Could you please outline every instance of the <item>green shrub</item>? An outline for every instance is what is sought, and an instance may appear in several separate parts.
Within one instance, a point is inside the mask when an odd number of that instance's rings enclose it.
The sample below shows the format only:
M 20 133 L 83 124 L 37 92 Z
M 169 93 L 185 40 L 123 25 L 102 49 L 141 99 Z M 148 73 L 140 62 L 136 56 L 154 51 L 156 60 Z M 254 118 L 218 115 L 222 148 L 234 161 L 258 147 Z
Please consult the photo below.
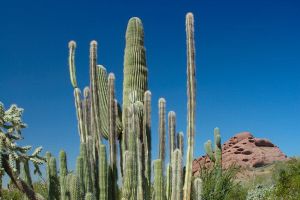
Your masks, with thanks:
M 273 178 L 275 183 L 275 187 L 274 194 L 277 198 L 287 200 L 299 200 L 300 198 L 300 159 L 298 158 L 293 158 L 286 162 L 278 163 L 275 167 L 273 173 Z
M 246 189 L 235 180 L 236 179 L 236 175 L 239 170 L 239 169 L 233 166 L 232 166 L 227 169 L 223 169 L 222 171 L 222 175 L 221 176 L 217 173 L 220 171 L 216 168 L 206 168 L 201 170 L 200 176 L 203 182 L 203 192 L 202 199 L 205 200 L 228 200 L 232 199 L 239 200 L 243 200 L 245 199 L 247 194 Z

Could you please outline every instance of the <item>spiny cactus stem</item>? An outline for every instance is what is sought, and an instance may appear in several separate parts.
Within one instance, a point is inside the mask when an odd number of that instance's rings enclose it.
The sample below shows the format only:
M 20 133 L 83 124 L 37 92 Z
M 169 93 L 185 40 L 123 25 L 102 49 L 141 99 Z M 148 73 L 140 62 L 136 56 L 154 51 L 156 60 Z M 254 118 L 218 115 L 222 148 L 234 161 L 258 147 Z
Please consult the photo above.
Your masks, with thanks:
M 193 154 L 194 144 L 195 122 L 195 98 L 196 93 L 195 88 L 196 90 L 195 71 L 195 56 L 194 33 L 194 18 L 192 13 L 188 13 L 186 16 L 186 24 L 187 46 L 187 83 L 188 105 L 188 117 L 187 121 L 188 125 L 187 127 L 188 143 L 187 152 L 186 171 L 185 175 L 184 194 L 184 200 L 191 200 L 191 188 L 192 168 Z
M 91 103 L 92 101 L 91 106 L 92 126 L 93 125 L 95 129 L 93 131 L 96 137 L 99 138 L 100 130 L 100 115 L 99 117 L 100 112 L 99 105 L 98 86 L 97 67 L 97 43 L 96 41 L 92 41 L 90 44 L 90 79 Z
M 177 135 L 177 147 L 181 152 L 182 157 L 184 154 L 184 137 L 183 132 L 179 132 Z
M 166 126 L 165 116 L 166 110 L 166 102 L 164 98 L 160 98 L 159 101 L 159 159 L 161 159 L 162 165 L 163 166 L 164 166 L 165 160 L 165 150 Z
M 145 177 L 146 181 L 145 188 L 145 196 L 146 200 L 150 200 L 151 194 L 151 93 L 150 91 L 146 91 L 144 95 L 144 109 L 143 114 L 144 112 L 143 119 L 143 128 L 144 150 L 145 156 L 144 154 L 145 162 Z
M 108 77 L 108 92 L 109 98 L 108 96 L 109 115 L 108 113 L 109 119 L 109 130 L 110 156 L 110 169 L 112 174 L 111 180 L 110 180 L 112 185 L 111 188 L 111 195 L 112 199 L 116 199 L 115 195 L 117 192 L 117 176 L 116 155 L 116 113 L 115 92 L 115 77 L 113 73 L 110 73 Z
M 168 125 L 169 141 L 169 149 L 170 159 L 170 163 L 172 163 L 172 160 L 173 152 L 176 146 L 175 138 L 176 130 L 176 115 L 174 111 L 170 111 L 168 114 Z
M 73 88 L 77 88 L 76 71 L 74 58 L 75 56 L 76 42 L 74 41 L 70 41 L 68 47 L 69 45 L 69 67 L 71 83 L 73 87 Z
M 74 91 L 75 105 L 77 114 L 78 126 L 79 134 L 81 143 L 82 142 L 84 142 L 85 134 L 84 136 L 83 121 L 83 116 L 81 100 L 81 92 L 79 88 L 75 88 Z

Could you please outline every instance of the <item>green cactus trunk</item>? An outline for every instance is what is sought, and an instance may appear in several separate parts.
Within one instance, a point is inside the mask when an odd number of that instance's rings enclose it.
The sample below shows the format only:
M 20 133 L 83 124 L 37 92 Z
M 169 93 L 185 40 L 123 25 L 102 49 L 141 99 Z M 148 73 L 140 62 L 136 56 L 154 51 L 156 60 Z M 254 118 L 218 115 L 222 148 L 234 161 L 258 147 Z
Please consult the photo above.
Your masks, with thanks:
M 179 132 L 177 135 L 177 147 L 181 152 L 182 158 L 184 154 L 184 137 L 183 132 Z
M 163 169 L 164 169 L 165 159 L 165 149 L 166 131 L 166 122 L 165 118 L 166 114 L 166 102 L 164 98 L 160 98 L 159 101 L 159 159 L 161 159 Z
M 170 111 L 168 114 L 168 131 L 169 135 L 168 133 L 169 141 L 169 153 L 170 163 L 172 163 L 172 159 L 173 153 L 176 147 L 176 142 L 175 138 L 176 130 L 176 113 L 174 111 Z
M 163 177 L 163 164 L 161 159 L 156 159 L 158 160 L 153 161 L 154 169 L 154 186 L 153 198 L 151 199 L 156 200 L 165 200 L 164 182 Z
M 183 178 L 182 159 L 182 155 L 180 150 L 179 149 L 175 149 L 173 153 L 172 172 L 172 191 L 171 200 L 182 200 L 182 191 L 183 193 L 182 187 L 183 183 L 182 178 Z
M 67 196 L 66 194 L 67 190 L 66 185 L 66 178 L 68 173 L 67 164 L 67 156 L 65 152 L 66 151 L 60 151 L 59 155 L 60 163 L 60 192 L 61 200 L 67 200 Z
M 151 198 L 151 93 L 150 91 L 146 91 L 144 97 L 144 102 L 143 121 L 143 138 L 144 148 L 144 152 L 145 174 L 144 172 L 145 180 L 145 185 L 144 183 L 145 190 L 145 198 L 146 200 L 150 200 Z
M 60 198 L 60 189 L 59 182 L 58 178 L 57 173 L 56 159 L 53 157 L 52 156 L 47 164 L 47 165 L 48 187 L 48 200 L 59 200 Z
M 116 124 L 117 112 L 117 103 L 115 100 L 115 78 L 114 74 L 110 73 L 108 77 L 108 93 L 109 97 L 108 100 L 108 108 L 109 126 L 109 135 L 110 155 L 110 170 L 111 174 L 110 181 L 110 188 L 109 196 L 110 194 L 110 199 L 114 199 L 118 198 L 115 196 L 117 193 L 117 165 L 116 144 L 116 140 L 117 128 Z
M 82 200 L 84 196 L 81 191 L 80 186 L 80 181 L 78 176 L 77 175 L 73 175 L 71 179 L 70 187 L 71 200 Z
M 202 200 L 202 191 L 203 189 L 202 182 L 201 178 L 198 177 L 194 179 L 192 186 L 192 200 Z
M 108 170 L 106 152 L 106 146 L 102 144 L 100 145 L 99 154 L 99 200 L 108 200 Z
M 132 92 L 136 91 L 135 99 L 133 99 L 133 102 L 138 101 L 143 102 L 144 98 L 144 94 L 148 87 L 148 71 L 146 63 L 146 56 L 144 44 L 144 32 L 142 23 L 139 18 L 134 17 L 129 20 L 127 27 L 126 34 L 126 44 L 124 58 L 124 68 L 123 91 L 123 111 L 122 116 L 123 128 L 123 132 L 121 138 L 121 144 L 122 157 L 124 157 L 123 153 L 127 150 L 128 138 L 128 134 L 124 128 L 126 125 L 126 111 L 130 103 L 129 96 Z M 123 160 L 123 158 L 120 159 Z
M 170 164 L 168 164 L 166 170 L 166 200 L 170 200 L 171 199 L 172 189 L 172 166 L 171 168 Z
M 190 200 L 191 196 L 192 169 L 193 155 L 194 144 L 195 124 L 195 110 L 196 112 L 195 103 L 196 96 L 195 65 L 195 56 L 194 33 L 194 18 L 192 13 L 188 13 L 186 16 L 186 24 L 187 46 L 187 82 L 188 104 L 188 117 L 187 121 L 188 125 L 187 127 L 188 143 L 187 151 L 186 166 L 185 178 L 184 187 L 184 200 Z

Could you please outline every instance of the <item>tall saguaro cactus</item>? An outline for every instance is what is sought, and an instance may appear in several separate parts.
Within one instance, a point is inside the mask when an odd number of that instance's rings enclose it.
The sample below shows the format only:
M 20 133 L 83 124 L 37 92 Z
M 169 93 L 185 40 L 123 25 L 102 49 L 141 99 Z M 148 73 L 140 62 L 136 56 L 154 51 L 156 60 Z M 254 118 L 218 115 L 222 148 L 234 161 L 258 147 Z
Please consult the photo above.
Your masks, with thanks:
M 129 98 L 129 94 L 134 91 L 138 92 L 134 101 L 139 101 L 143 102 L 144 94 L 148 87 L 148 79 L 147 77 L 148 71 L 146 63 L 146 54 L 144 44 L 144 31 L 142 23 L 140 19 L 136 17 L 134 17 L 129 20 L 127 27 L 126 34 L 126 43 L 124 59 L 124 70 L 123 93 L 123 109 L 129 106 L 130 103 Z M 123 120 L 125 116 L 123 113 Z
M 162 165 L 163 169 L 164 168 L 165 158 L 165 149 L 166 131 L 166 122 L 165 118 L 166 112 L 166 102 L 164 98 L 160 98 L 159 101 L 159 159 L 161 159 Z
M 181 200 L 182 198 L 182 171 L 183 173 L 182 166 L 182 155 L 180 150 L 178 149 L 177 149 L 173 152 L 172 169 L 172 190 L 171 200 Z
M 191 196 L 192 169 L 193 153 L 194 145 L 195 123 L 195 113 L 196 109 L 195 105 L 196 95 L 196 91 L 195 68 L 195 55 L 194 32 L 194 18 L 192 13 L 188 13 L 186 16 L 186 25 L 187 47 L 187 83 L 188 105 L 188 114 L 187 124 L 188 122 L 187 128 L 188 144 L 187 149 L 186 168 L 184 188 L 184 200 L 190 200 Z
M 124 68 L 123 91 L 123 110 L 122 114 L 123 132 L 121 138 L 121 153 L 122 151 L 121 164 L 122 164 L 124 157 L 124 153 L 127 149 L 128 137 L 126 130 L 126 113 L 127 109 L 130 104 L 129 96 L 132 92 L 136 92 L 135 99 L 133 99 L 133 102 L 138 101 L 143 102 L 144 98 L 144 94 L 148 87 L 148 71 L 146 63 L 146 53 L 144 45 L 144 31 L 142 23 L 140 19 L 136 17 L 134 17 L 129 20 L 127 27 L 126 34 L 126 45 L 124 55 Z
M 144 153 L 144 158 L 145 168 L 144 166 L 145 172 L 145 181 L 146 183 L 144 184 L 145 188 L 145 199 L 150 199 L 151 195 L 151 93 L 150 91 L 146 91 L 144 95 L 144 99 L 143 118 L 143 133 Z
M 165 200 L 164 184 L 163 177 L 163 164 L 161 159 L 158 159 L 153 162 L 154 170 L 154 185 L 153 200 Z
M 115 77 L 113 73 L 110 73 L 108 77 L 108 93 L 109 99 L 108 97 L 108 102 L 109 110 L 108 108 L 109 124 L 109 134 L 110 154 L 110 169 L 112 177 L 111 177 L 110 181 L 111 185 L 110 189 L 110 194 L 112 199 L 116 199 L 115 193 L 116 195 L 117 191 L 117 172 L 116 143 L 116 131 L 117 133 L 116 124 L 116 120 L 117 116 L 116 110 L 115 93 Z
M 176 135 L 176 115 L 174 111 L 170 111 L 168 114 L 168 124 L 169 140 L 169 149 L 170 163 L 172 163 L 173 150 L 174 151 L 176 147 L 175 133 Z

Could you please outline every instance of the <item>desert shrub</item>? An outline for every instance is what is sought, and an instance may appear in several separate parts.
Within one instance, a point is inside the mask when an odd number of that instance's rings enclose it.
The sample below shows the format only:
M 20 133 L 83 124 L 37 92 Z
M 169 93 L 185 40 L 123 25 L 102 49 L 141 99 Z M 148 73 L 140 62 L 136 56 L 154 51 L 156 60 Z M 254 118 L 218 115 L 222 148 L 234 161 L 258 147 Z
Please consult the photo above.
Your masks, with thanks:
M 22 200 L 23 195 L 19 190 L 15 189 L 10 190 L 6 189 L 3 189 L 2 192 L 2 196 L 3 200 Z
M 297 199 L 298 200 L 300 199 L 300 159 L 298 158 L 293 158 L 286 162 L 284 162 L 278 163 L 275 167 L 273 173 L 273 178 L 275 183 L 275 187 L 274 194 L 278 199 L 291 200 Z
M 236 175 L 239 170 L 239 169 L 233 166 L 227 169 L 223 169 L 221 175 L 220 174 L 218 168 L 206 168 L 201 170 L 200 176 L 203 182 L 203 192 L 202 199 L 205 200 L 227 200 L 231 199 L 240 200 L 244 200 L 246 197 L 247 193 L 245 189 L 236 181 Z
M 262 185 L 258 185 L 252 189 L 249 190 L 247 196 L 246 200 L 272 200 L 273 198 L 271 196 L 274 190 L 274 186 Z

